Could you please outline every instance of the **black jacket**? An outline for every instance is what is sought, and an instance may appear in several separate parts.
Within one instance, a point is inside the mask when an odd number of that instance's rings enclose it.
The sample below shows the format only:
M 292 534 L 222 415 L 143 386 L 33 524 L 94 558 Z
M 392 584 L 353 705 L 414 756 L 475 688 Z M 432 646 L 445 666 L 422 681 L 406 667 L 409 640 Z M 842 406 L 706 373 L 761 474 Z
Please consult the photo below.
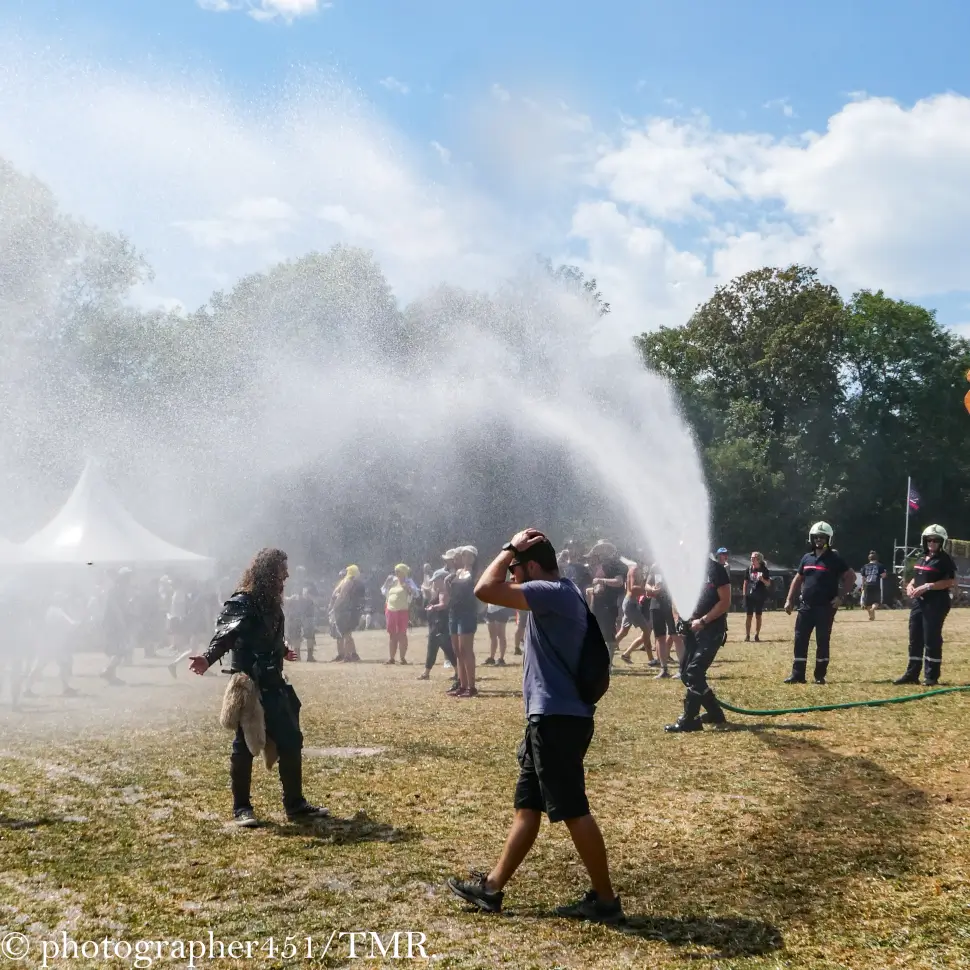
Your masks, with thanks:
M 211 666 L 232 650 L 230 665 L 233 672 L 245 672 L 263 689 L 277 687 L 283 684 L 283 662 L 287 648 L 284 637 L 284 617 L 281 609 L 274 613 L 264 612 L 250 593 L 236 592 L 224 605 L 216 624 L 215 632 L 206 651 L 203 655 Z

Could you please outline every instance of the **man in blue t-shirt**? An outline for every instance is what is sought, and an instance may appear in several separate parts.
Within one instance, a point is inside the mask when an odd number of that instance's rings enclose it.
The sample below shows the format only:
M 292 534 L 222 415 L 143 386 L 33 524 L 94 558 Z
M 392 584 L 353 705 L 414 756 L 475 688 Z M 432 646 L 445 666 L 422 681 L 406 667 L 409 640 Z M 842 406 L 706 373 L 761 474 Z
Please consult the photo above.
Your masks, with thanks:
M 554 546 L 538 531 L 530 528 L 515 535 L 480 577 L 474 592 L 481 601 L 527 612 L 523 688 L 527 726 L 517 754 L 520 770 L 514 798 L 515 817 L 499 861 L 488 874 L 473 872 L 471 880 L 448 879 L 449 889 L 459 897 L 488 912 L 500 912 L 505 886 L 528 854 L 538 834 L 543 812 L 551 822 L 564 821 L 593 884 L 581 900 L 555 910 L 560 916 L 614 924 L 624 919 L 620 898 L 613 892 L 603 837 L 590 809 L 585 790 L 584 758 L 593 734 L 595 708 L 581 700 L 575 676 L 589 623 L 595 623 L 580 589 L 570 580 L 560 576 Z
M 883 603 L 883 583 L 887 575 L 887 570 L 879 561 L 877 553 L 873 549 L 868 556 L 868 561 L 860 570 L 862 581 L 862 605 L 867 609 L 870 621 L 875 619 L 875 609 Z
M 828 667 L 831 629 L 840 600 L 855 585 L 855 573 L 830 545 L 835 532 L 827 522 L 818 522 L 811 527 L 809 538 L 811 551 L 803 557 L 797 573 L 792 582 L 785 605 L 786 612 L 791 615 L 796 597 L 801 593 L 801 601 L 796 618 L 794 636 L 794 656 L 791 676 L 784 682 L 790 684 L 805 684 L 809 642 L 813 630 L 816 638 L 816 660 L 814 674 L 814 683 L 824 685 Z

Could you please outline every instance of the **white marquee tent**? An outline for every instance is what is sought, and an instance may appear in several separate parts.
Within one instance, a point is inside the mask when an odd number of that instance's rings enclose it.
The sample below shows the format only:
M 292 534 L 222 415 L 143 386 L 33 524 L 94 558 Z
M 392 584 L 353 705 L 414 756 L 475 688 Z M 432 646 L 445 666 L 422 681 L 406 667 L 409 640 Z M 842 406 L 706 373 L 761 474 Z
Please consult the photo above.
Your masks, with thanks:
M 89 460 L 73 492 L 54 519 L 23 544 L 23 553 L 32 561 L 53 564 L 81 564 L 106 566 L 139 565 L 176 568 L 201 576 L 212 575 L 216 566 L 214 560 L 171 544 L 155 535 L 138 523 L 124 507 L 93 461 Z

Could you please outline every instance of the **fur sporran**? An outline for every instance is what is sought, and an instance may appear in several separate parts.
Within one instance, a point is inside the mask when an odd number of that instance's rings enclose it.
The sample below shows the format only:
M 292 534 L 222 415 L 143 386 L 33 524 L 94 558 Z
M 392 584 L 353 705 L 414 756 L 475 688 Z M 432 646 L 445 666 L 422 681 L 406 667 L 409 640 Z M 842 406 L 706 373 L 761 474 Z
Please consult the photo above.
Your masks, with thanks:
M 224 695 L 220 718 L 220 723 L 222 727 L 235 733 L 241 727 L 247 748 L 255 758 L 262 753 L 267 770 L 271 770 L 278 758 L 276 746 L 272 739 L 267 738 L 264 713 L 258 690 L 252 679 L 244 672 L 237 672 L 231 676 Z

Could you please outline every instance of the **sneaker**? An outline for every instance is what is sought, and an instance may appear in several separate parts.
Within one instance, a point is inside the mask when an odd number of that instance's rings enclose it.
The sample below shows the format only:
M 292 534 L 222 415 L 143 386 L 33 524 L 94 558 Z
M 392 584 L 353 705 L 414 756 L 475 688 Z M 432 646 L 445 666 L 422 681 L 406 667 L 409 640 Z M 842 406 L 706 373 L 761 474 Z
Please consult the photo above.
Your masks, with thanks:
M 446 695 L 451 696 L 457 696 L 462 690 L 461 685 L 457 681 L 452 684 L 452 686 L 446 691 Z
M 426 671 L 420 675 L 417 679 L 422 681 L 426 681 L 430 679 L 430 674 Z
M 655 659 L 648 661 L 647 666 L 651 668 L 659 668 L 661 665 L 659 660 Z M 646 648 L 641 648 L 639 649 L 643 650 Z
M 478 907 L 486 912 L 501 913 L 504 891 L 489 891 L 486 887 L 487 874 L 471 870 L 469 880 L 462 880 L 452 877 L 447 880 L 447 886 L 453 894 L 467 902 Z
M 258 827 L 259 823 L 251 807 L 234 811 L 234 822 L 238 827 L 249 828 L 253 828 Z
M 668 670 L 664 668 L 658 673 L 654 679 L 662 679 L 671 677 Z
M 448 661 L 446 660 L 443 664 L 443 669 L 453 669 L 453 665 Z
M 329 810 L 325 808 L 314 806 L 309 803 L 305 802 L 299 808 L 286 812 L 286 817 L 289 822 L 299 822 L 320 819 L 329 817 Z
M 589 890 L 580 900 L 568 905 L 557 907 L 555 913 L 560 917 L 614 925 L 625 921 L 621 901 L 618 895 L 611 903 L 604 903 L 600 901 L 595 890 Z
M 620 659 L 624 662 L 629 665 L 634 664 L 631 658 L 625 654 L 621 654 Z
M 494 658 L 491 657 L 484 659 L 483 664 L 485 666 L 494 666 L 496 662 Z
M 498 666 L 503 667 L 507 666 L 506 661 L 503 659 L 498 659 L 495 665 Z

